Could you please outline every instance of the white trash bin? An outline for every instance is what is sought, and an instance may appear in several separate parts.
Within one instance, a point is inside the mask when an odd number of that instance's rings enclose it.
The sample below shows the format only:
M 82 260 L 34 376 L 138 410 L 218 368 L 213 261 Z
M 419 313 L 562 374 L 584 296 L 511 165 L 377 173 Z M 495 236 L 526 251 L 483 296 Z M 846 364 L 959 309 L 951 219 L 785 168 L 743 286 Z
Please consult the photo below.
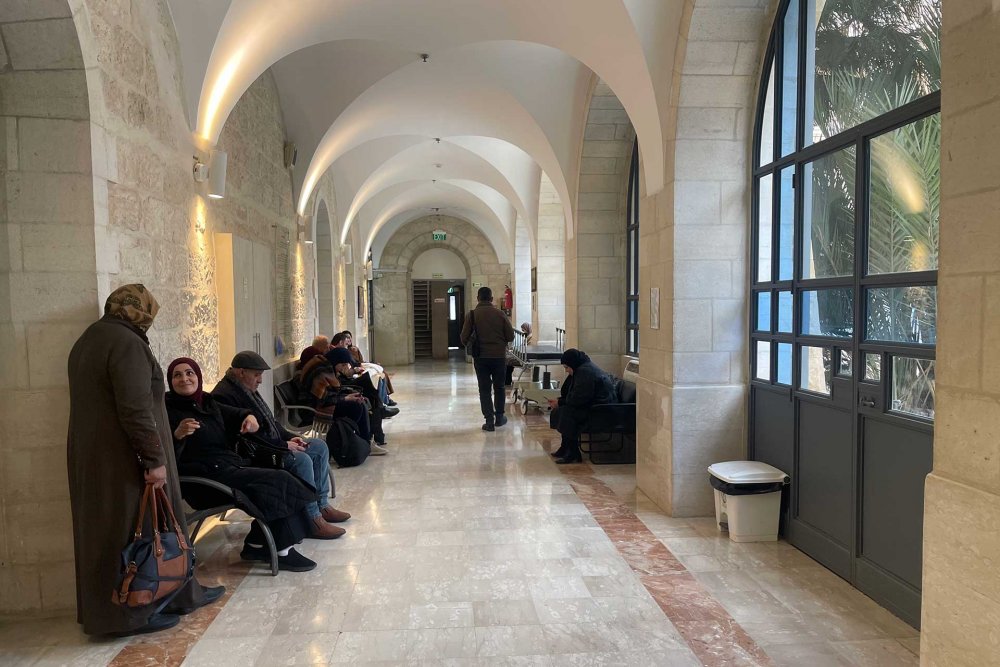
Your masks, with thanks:
M 731 541 L 746 542 L 776 541 L 778 534 L 781 494 L 782 489 L 789 479 L 786 473 L 765 463 L 754 461 L 728 461 L 714 464 L 708 467 L 710 482 L 714 489 L 715 497 L 716 520 L 720 531 L 728 530 Z

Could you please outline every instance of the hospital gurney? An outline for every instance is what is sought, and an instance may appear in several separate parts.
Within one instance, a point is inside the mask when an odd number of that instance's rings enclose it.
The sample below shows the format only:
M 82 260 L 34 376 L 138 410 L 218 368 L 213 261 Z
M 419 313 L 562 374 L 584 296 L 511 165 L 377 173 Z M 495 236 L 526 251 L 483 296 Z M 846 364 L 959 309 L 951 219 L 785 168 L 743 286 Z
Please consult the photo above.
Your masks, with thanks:
M 515 340 L 512 353 L 520 365 L 520 371 L 514 380 L 511 401 L 519 405 L 522 414 L 527 414 L 529 407 L 536 407 L 545 411 L 549 411 L 548 400 L 558 398 L 560 394 L 560 381 L 551 380 L 548 365 L 559 364 L 562 355 L 565 331 L 557 328 L 557 345 L 527 345 L 527 335 L 515 330 Z

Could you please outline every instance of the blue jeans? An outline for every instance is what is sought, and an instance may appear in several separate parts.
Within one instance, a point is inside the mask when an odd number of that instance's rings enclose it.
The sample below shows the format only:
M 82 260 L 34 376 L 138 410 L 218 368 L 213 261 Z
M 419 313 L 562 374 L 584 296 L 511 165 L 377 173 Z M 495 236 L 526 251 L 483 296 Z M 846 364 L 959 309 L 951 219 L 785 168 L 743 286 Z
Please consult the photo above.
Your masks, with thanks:
M 328 446 L 322 439 L 314 438 L 306 439 L 308 446 L 305 452 L 292 452 L 293 462 L 290 471 L 317 489 L 317 503 L 312 503 L 306 508 L 311 519 L 320 516 L 320 509 L 328 504 L 328 499 L 331 491 L 329 474 L 330 466 L 329 461 L 330 457 Z
M 378 393 L 383 405 L 388 405 L 389 397 L 387 386 L 387 384 L 384 379 L 380 379 L 378 383 Z

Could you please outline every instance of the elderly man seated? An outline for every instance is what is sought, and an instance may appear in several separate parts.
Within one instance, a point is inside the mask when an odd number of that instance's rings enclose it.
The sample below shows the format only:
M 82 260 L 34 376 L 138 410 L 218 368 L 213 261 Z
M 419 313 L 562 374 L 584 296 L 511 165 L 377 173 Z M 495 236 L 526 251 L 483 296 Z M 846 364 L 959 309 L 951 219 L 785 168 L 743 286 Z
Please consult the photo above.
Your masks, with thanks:
M 335 539 L 347 532 L 340 528 L 329 524 L 343 522 L 350 518 L 350 514 L 336 509 L 328 504 L 330 491 L 329 468 L 329 451 L 326 443 L 318 438 L 303 439 L 288 431 L 278 423 L 269 407 L 258 392 L 263 373 L 271 369 L 261 356 L 251 351 L 243 351 L 235 355 L 224 377 L 211 392 L 212 397 L 219 403 L 251 412 L 260 426 L 257 434 L 278 446 L 287 447 L 290 453 L 288 457 L 289 470 L 317 489 L 317 502 L 310 504 L 307 510 L 313 524 L 311 537 L 317 539 Z

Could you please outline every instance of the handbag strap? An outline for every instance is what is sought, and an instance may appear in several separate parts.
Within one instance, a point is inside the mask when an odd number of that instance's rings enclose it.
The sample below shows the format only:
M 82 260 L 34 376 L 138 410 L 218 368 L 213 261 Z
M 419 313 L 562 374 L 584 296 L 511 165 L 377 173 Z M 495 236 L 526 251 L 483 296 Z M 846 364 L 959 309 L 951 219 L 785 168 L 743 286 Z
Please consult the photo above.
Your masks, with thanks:
M 153 485 L 149 482 L 147 482 L 142 496 L 140 501 L 138 517 L 135 530 L 133 536 L 133 541 L 138 541 L 142 535 L 143 523 L 146 508 L 150 501 L 150 496 Z
M 171 502 L 162 487 L 155 490 L 164 511 L 164 523 L 169 516 L 170 522 L 177 537 L 180 547 L 184 550 L 189 550 L 190 548 L 184 535 L 184 532 L 175 514 Z

